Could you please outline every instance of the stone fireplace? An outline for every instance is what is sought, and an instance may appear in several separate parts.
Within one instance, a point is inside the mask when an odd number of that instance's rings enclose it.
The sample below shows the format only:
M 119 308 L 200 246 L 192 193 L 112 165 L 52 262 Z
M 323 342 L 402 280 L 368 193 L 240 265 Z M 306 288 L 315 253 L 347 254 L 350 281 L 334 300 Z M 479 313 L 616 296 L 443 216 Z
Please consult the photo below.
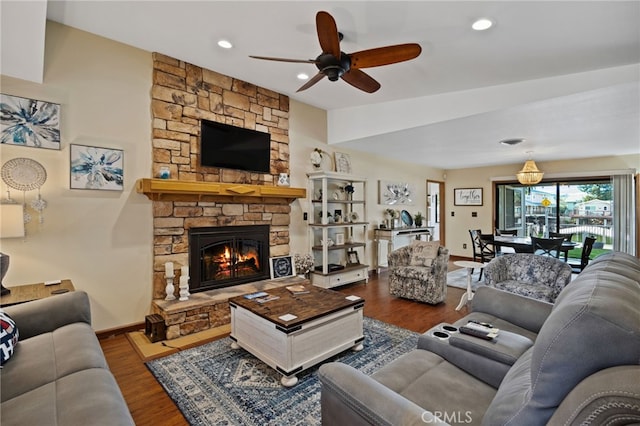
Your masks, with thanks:
M 280 173 L 289 173 L 289 139 L 288 135 L 289 97 L 158 53 L 154 53 L 152 98 L 153 130 L 153 158 L 152 175 L 158 176 L 161 167 L 168 167 L 172 178 L 180 181 L 209 182 L 275 186 Z M 153 202 L 154 226 L 154 276 L 153 299 L 165 297 L 164 262 L 173 262 L 178 266 L 189 265 L 188 253 L 189 249 L 188 230 L 192 228 L 230 226 L 269 225 L 269 250 L 271 256 L 289 254 L 289 223 L 290 205 L 286 200 L 242 197 L 240 193 L 237 197 L 177 195 L 162 197 Z M 200 166 L 199 157 L 200 119 L 216 121 L 269 133 L 271 137 L 271 170 L 269 175 Z
M 158 53 L 153 53 L 153 86 L 151 90 L 153 177 L 158 177 L 161 167 L 170 169 L 170 180 L 162 181 L 164 190 L 158 191 L 143 189 L 160 183 L 151 179 L 141 179 L 138 183 L 138 191 L 147 194 L 153 201 L 154 263 L 152 312 L 163 315 L 167 328 L 167 338 L 173 338 L 226 324 L 229 320 L 228 296 L 211 294 L 217 290 L 194 293 L 188 302 L 164 302 L 166 282 L 164 275 L 164 262 L 173 262 L 178 276 L 181 266 L 190 265 L 190 276 L 194 269 L 189 259 L 189 231 L 209 227 L 232 227 L 263 226 L 268 229 L 266 257 L 259 260 L 267 269 L 256 276 L 257 282 L 268 275 L 268 257 L 289 254 L 290 201 L 298 197 L 274 196 L 274 190 L 280 173 L 289 173 L 289 97 Z M 264 174 L 200 166 L 199 157 L 200 119 L 215 121 L 269 133 L 271 138 L 270 173 Z M 174 190 L 174 186 L 186 186 L 189 190 Z M 180 291 L 176 285 L 175 296 Z

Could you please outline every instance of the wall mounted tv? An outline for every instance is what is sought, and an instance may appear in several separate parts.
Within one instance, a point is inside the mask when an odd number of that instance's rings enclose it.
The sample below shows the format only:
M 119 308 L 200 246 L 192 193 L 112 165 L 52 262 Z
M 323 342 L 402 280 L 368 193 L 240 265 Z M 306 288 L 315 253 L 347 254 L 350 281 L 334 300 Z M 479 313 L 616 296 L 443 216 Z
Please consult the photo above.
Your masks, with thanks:
M 270 173 L 270 134 L 258 131 L 206 120 L 201 120 L 200 160 L 201 166 L 225 168 L 262 173 Z

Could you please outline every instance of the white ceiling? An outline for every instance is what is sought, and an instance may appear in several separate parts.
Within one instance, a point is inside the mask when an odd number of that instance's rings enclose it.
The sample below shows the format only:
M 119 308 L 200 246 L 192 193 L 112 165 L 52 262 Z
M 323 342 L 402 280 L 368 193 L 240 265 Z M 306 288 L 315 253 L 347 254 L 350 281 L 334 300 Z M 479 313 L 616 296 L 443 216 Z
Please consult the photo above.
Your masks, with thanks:
M 158 52 L 289 95 L 292 99 L 328 110 L 329 143 L 349 147 L 435 167 L 456 168 L 521 162 L 531 150 L 536 161 L 640 153 L 640 1 L 353 1 L 349 2 L 275 1 L 67 1 L 13 2 L 2 0 L 2 44 L 3 74 L 26 78 L 34 73 L 19 75 L 7 65 L 20 62 L 6 57 L 12 44 L 20 53 L 20 61 L 24 62 L 25 51 L 19 49 L 25 41 L 6 41 L 4 25 L 8 16 L 24 17 L 20 10 L 24 3 L 36 3 L 46 8 L 46 18 L 149 51 Z M 310 59 L 321 53 L 315 29 L 315 13 L 324 9 L 333 15 L 345 37 L 340 47 L 346 52 L 415 41 L 423 47 L 422 55 L 412 61 L 364 70 L 381 83 L 382 89 L 369 95 L 343 82 L 322 81 L 304 92 L 294 92 L 304 83 L 296 79 L 297 72 L 316 73 L 314 65 L 254 60 L 247 55 Z M 471 30 L 470 25 L 477 17 L 488 17 L 495 21 L 494 27 L 482 33 Z M 33 19 L 31 32 L 21 17 L 22 35 L 41 37 L 44 19 Z M 527 142 L 514 148 L 498 144 L 499 139 L 523 137 Z M 235 44 L 232 50 L 221 50 L 215 43 L 223 37 Z M 30 45 L 31 56 L 43 55 Z

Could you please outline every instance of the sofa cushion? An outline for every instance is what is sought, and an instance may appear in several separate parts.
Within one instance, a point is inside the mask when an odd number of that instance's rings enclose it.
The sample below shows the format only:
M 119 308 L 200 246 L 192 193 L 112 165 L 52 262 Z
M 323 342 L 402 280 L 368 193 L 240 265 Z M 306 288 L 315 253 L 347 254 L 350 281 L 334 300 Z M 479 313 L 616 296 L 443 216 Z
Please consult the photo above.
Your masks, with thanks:
M 412 252 L 411 253 L 410 266 L 431 266 L 434 260 L 437 256 L 440 243 L 439 241 L 423 241 L 413 240 L 410 244 Z
M 438 415 L 443 420 L 452 423 L 479 424 L 484 412 L 494 396 L 496 391 L 493 387 L 474 377 L 435 354 L 418 348 L 408 353 L 401 356 L 371 376 L 375 380 L 426 410 Z M 447 389 L 452 391 L 432 392 L 427 390 Z M 443 416 L 456 416 L 448 419 Z
M 107 369 L 108 367 L 95 333 L 87 323 L 74 323 L 59 328 L 52 332 L 42 334 L 20 341 L 16 347 L 13 361 L 20 361 L 7 363 L 2 370 L 2 380 L 0 380 L 0 394 L 2 401 L 7 400 L 65 376 L 87 368 L 100 368 Z
M 33 389 L 1 403 L 2 426 L 45 425 L 85 426 L 92 425 L 130 425 L 134 424 L 117 384 L 110 372 L 102 368 L 79 371 Z
M 14 353 L 14 349 L 18 342 L 19 334 L 17 326 L 11 317 L 0 309 L 0 365 L 4 365 Z

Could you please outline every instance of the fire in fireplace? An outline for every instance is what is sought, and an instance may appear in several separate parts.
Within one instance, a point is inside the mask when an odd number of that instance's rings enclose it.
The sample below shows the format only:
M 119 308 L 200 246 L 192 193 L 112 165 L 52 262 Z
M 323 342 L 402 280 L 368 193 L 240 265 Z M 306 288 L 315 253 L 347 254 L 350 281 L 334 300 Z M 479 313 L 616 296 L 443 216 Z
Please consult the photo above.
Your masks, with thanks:
M 269 278 L 268 258 L 269 254 L 269 225 L 252 225 L 250 226 L 234 226 L 193 228 L 189 229 L 189 253 L 191 277 L 189 291 L 196 292 L 231 286 L 258 280 Z

